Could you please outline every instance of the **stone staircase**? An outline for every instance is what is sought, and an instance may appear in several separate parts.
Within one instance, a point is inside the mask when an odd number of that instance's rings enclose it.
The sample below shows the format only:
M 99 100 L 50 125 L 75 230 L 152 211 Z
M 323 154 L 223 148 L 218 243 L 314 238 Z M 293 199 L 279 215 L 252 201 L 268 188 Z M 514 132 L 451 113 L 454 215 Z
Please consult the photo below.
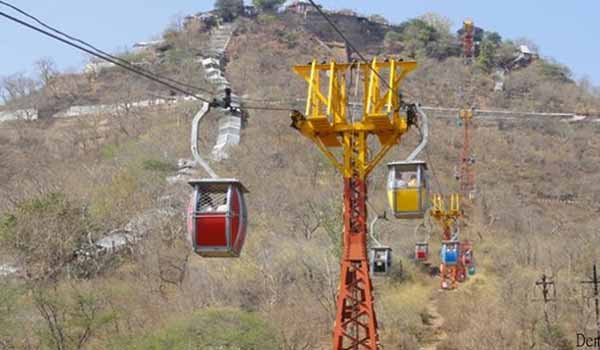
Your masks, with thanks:
M 206 52 L 201 62 L 204 69 L 207 80 L 213 84 L 216 88 L 218 96 L 224 96 L 226 89 L 231 88 L 231 84 L 224 75 L 225 53 L 227 47 L 235 30 L 235 24 L 231 23 L 224 23 L 212 31 Z M 217 161 L 229 158 L 227 151 L 231 146 L 239 145 L 242 123 L 241 113 L 233 111 L 241 107 L 241 102 L 238 95 L 231 93 L 231 105 L 233 110 L 223 109 L 219 109 L 219 129 L 216 143 L 212 151 L 212 158 Z
M 494 77 L 494 92 L 500 92 L 504 91 L 505 78 L 506 72 L 504 69 L 500 68 L 495 72 Z

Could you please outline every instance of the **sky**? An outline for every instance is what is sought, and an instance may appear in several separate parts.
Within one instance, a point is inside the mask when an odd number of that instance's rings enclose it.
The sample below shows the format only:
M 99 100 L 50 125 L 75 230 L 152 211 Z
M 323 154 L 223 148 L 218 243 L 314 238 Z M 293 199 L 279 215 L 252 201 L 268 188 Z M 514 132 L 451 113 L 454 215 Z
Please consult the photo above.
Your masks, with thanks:
M 596 18 L 600 10 L 600 0 L 573 0 L 567 3 L 556 0 L 505 0 L 501 1 L 469 0 L 415 0 L 411 1 L 389 0 L 322 0 L 318 2 L 329 9 L 352 9 L 364 15 L 381 14 L 393 23 L 398 23 L 431 11 L 450 18 L 456 30 L 465 18 L 474 19 L 476 25 L 490 31 L 496 31 L 507 39 L 528 38 L 538 45 L 542 56 L 551 57 L 571 68 L 576 79 L 587 78 L 596 86 L 600 86 L 600 65 L 596 62 L 600 56 L 600 21 Z M 113 52 L 122 51 L 136 42 L 158 38 L 163 30 L 179 17 L 213 8 L 214 0 L 113 0 L 93 1 L 71 0 L 6 0 L 64 31 L 87 41 L 102 49 Z M 51 58 L 61 70 L 81 70 L 87 58 L 84 54 L 0 17 L 0 76 L 7 76 L 18 72 L 29 73 L 33 70 L 33 63 L 42 58 Z M 0 5 L 0 11 L 14 14 L 8 9 Z

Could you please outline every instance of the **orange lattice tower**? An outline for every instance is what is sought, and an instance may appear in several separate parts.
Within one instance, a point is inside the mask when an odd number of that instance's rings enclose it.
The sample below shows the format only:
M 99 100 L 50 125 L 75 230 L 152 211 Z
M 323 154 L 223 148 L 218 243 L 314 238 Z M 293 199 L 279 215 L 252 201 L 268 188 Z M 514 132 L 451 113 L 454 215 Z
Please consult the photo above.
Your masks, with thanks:
M 400 84 L 406 75 L 417 67 L 414 61 L 372 59 L 372 62 L 357 62 L 342 64 L 334 62 L 319 64 L 315 61 L 308 65 L 295 66 L 294 71 L 308 82 L 308 95 L 305 113 L 292 112 L 292 126 L 316 144 L 344 177 L 344 212 L 343 251 L 341 259 L 341 273 L 333 339 L 333 350 L 375 350 L 380 349 L 367 250 L 367 177 L 393 146 L 398 144 L 413 122 L 403 110 L 400 98 Z M 352 119 L 348 112 L 348 78 L 362 85 L 363 114 Z
M 460 192 L 463 199 L 473 200 L 475 196 L 475 175 L 474 168 L 475 158 L 472 152 L 473 116 L 473 109 L 464 109 L 460 111 L 460 117 L 463 127 L 464 132 L 463 145 L 460 157 L 460 171 L 459 175 L 460 185 Z
M 458 221 L 461 216 L 460 201 L 460 195 L 456 193 L 450 195 L 448 208 L 441 193 L 432 195 L 432 205 L 430 214 L 442 228 L 442 239 L 440 273 L 440 285 L 442 289 L 452 289 L 456 288 L 459 277 L 459 273 L 461 273 L 460 246 L 456 232 Z
M 468 64 L 472 62 L 474 57 L 475 52 L 474 45 L 474 28 L 475 30 L 474 24 L 472 20 L 465 20 L 463 23 L 463 57 L 466 63 Z

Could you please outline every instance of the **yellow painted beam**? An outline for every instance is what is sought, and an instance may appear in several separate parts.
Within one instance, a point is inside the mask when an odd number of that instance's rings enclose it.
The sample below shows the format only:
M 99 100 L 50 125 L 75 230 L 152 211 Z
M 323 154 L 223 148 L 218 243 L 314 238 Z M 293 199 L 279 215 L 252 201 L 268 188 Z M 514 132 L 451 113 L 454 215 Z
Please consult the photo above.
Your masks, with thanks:
M 354 62 L 350 63 L 336 63 L 336 71 L 345 71 L 351 68 L 356 68 L 363 65 L 372 65 L 372 62 Z M 406 61 L 402 60 L 395 60 L 397 66 L 404 70 L 414 70 L 417 66 L 417 62 L 410 60 Z M 305 65 L 297 65 L 293 67 L 293 71 L 299 75 L 302 76 L 309 74 L 312 66 L 312 63 Z M 380 69 L 389 68 L 391 64 L 392 60 L 382 61 L 377 61 L 376 68 Z M 326 71 L 330 69 L 330 63 L 323 63 L 321 64 L 315 64 L 315 69 L 322 71 Z M 365 68 L 369 69 L 368 67 Z
M 338 63 L 334 61 L 318 64 L 314 60 L 308 65 L 300 65 L 293 67 L 294 71 L 308 83 L 308 92 L 305 115 L 296 112 L 292 114 L 293 126 L 315 143 L 334 165 L 339 170 L 347 177 L 357 174 L 362 178 L 366 177 L 383 158 L 392 147 L 400 143 L 402 135 L 408 131 L 406 116 L 400 114 L 399 85 L 408 73 L 416 68 L 416 61 L 379 60 L 375 58 L 370 62 Z M 364 84 L 362 94 L 363 108 L 362 115 L 348 120 L 348 91 L 346 75 L 356 73 L 356 87 L 362 80 Z M 376 136 L 380 143 L 377 153 L 371 159 L 367 140 L 370 135 Z M 339 161 L 330 149 L 343 147 L 343 158 Z M 380 77 L 388 70 L 389 83 Z

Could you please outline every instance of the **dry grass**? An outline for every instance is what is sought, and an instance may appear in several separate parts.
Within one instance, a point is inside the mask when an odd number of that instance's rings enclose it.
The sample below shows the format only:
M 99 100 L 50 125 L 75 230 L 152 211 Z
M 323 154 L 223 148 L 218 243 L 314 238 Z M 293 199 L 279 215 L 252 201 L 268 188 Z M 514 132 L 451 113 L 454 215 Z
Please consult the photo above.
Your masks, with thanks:
M 562 287 L 583 277 L 600 248 L 591 243 L 598 239 L 597 201 L 600 197 L 598 168 L 600 153 L 596 127 L 548 121 L 485 125 L 478 122 L 474 138 L 478 193 L 476 211 L 461 235 L 474 241 L 478 275 L 455 292 L 437 294 L 437 281 L 414 268 L 408 258 L 413 252 L 415 222 L 392 221 L 378 225 L 383 240 L 394 248 L 395 261 L 402 261 L 405 276 L 375 282 L 383 345 L 417 350 L 427 335 L 423 323 L 427 318 L 426 306 L 431 297 L 438 298 L 440 312 L 447 321 L 443 329 L 455 335 L 441 343 L 438 349 L 480 350 L 501 349 L 546 349 L 541 306 L 531 302 L 533 282 L 545 271 L 559 277 L 561 302 L 552 321 L 571 335 L 586 322 L 578 292 Z M 164 328 L 206 307 L 225 306 L 260 313 L 281 336 L 283 350 L 328 348 L 338 274 L 336 232 L 340 231 L 341 178 L 312 144 L 292 130 L 285 112 L 251 111 L 249 127 L 243 131 L 242 144 L 233 152 L 230 160 L 214 165 L 220 175 L 240 178 L 252 192 L 247 196 L 251 219 L 248 241 L 240 260 L 202 259 L 191 255 L 184 238 L 184 215 L 168 218 L 152 229 L 139 247 L 116 269 L 92 281 L 68 281 L 78 288 L 93 291 L 105 301 L 101 309 L 116 312 L 113 323 L 99 328 L 89 348 L 103 348 L 112 337 L 138 336 Z M 187 184 L 167 186 L 164 179 L 169 173 L 143 167 L 147 160 L 173 164 L 179 158 L 189 157 L 188 132 L 195 105 L 173 110 L 157 110 L 117 118 L 106 116 L 28 123 L 4 123 L 0 130 L 2 210 L 11 209 L 13 202 L 55 189 L 87 204 L 104 231 L 123 226 L 131 217 L 162 204 L 160 198 L 169 197 L 172 207 L 182 213 L 186 202 Z M 267 24 L 243 23 L 244 29 L 232 43 L 227 73 L 237 93 L 255 98 L 284 99 L 304 96 L 304 83 L 291 74 L 290 65 L 327 55 L 304 35 L 276 36 L 290 29 L 277 21 Z M 407 84 L 407 92 L 426 103 L 459 104 L 450 78 L 453 73 L 466 85 L 472 74 L 451 59 L 441 64 L 426 62 Z M 450 121 L 435 119 L 432 123 L 432 141 L 428 149 L 439 183 L 434 190 L 456 191 L 458 186 L 451 176 L 459 154 L 461 131 Z M 385 170 L 380 166 L 370 181 L 370 199 L 376 208 L 384 208 Z M 482 107 L 498 101 L 486 92 L 490 81 L 475 74 L 472 92 Z M 213 143 L 217 125 L 212 115 L 202 134 L 202 148 L 207 151 Z M 418 138 L 413 134 L 385 160 L 403 158 Z M 578 204 L 540 203 L 541 197 L 574 194 Z M 29 303 L 15 320 L 26 319 L 29 326 L 43 327 Z M 528 106 L 527 99 L 505 96 L 504 106 Z M 440 231 L 435 227 L 431 239 L 439 240 Z

